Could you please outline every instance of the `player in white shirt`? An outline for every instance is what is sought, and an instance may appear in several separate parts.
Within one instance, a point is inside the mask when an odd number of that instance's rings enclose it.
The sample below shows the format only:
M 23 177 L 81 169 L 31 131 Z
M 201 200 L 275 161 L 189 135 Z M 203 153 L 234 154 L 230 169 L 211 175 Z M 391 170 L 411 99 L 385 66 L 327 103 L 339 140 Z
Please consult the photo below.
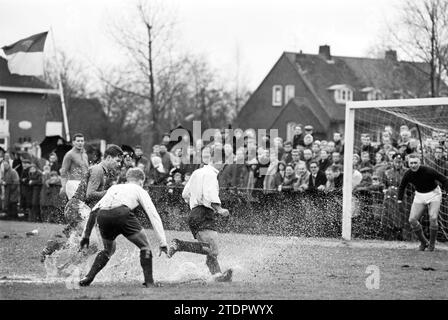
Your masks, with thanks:
M 219 185 L 217 175 L 223 164 L 222 160 L 224 157 L 222 149 L 212 148 L 210 162 L 202 168 L 195 170 L 185 186 L 182 195 L 186 202 L 189 203 L 191 211 L 188 220 L 189 227 L 194 237 L 199 242 L 185 241 L 177 239 L 172 240 L 168 253 L 168 257 L 172 257 L 175 252 L 182 251 L 206 255 L 206 264 L 216 281 L 225 282 L 231 281 L 232 277 L 232 269 L 229 269 L 222 273 L 217 259 L 218 253 L 216 223 L 217 214 L 225 217 L 229 217 L 229 211 L 221 207 L 221 202 L 219 196 Z
M 99 253 L 94 261 L 88 274 L 78 283 L 82 286 L 89 286 L 95 277 L 105 266 L 116 249 L 116 244 L 115 240 L 118 235 L 122 234 L 140 249 L 140 262 L 143 270 L 144 278 L 144 285 L 147 287 L 159 285 L 154 283 L 152 268 L 152 253 L 150 249 L 149 241 L 142 227 L 132 211 L 141 204 L 148 217 L 159 241 L 160 250 L 159 257 L 163 251 L 167 255 L 167 245 L 165 233 L 161 219 L 149 195 L 142 187 L 145 180 L 145 173 L 139 168 L 130 168 L 126 174 L 127 183 L 115 185 L 109 188 L 107 192 L 101 200 L 93 207 L 91 215 L 95 215 L 98 223 L 100 232 L 104 246 L 104 250 Z M 93 224 L 89 224 L 84 231 L 81 243 L 81 248 L 89 245 L 89 239 Z

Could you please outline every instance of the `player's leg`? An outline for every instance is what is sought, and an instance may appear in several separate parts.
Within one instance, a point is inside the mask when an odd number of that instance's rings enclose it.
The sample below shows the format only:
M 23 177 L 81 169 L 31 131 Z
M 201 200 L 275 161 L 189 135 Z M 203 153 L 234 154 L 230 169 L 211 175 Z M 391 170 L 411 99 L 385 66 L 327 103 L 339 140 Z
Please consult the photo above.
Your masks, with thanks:
M 409 218 L 409 222 L 411 226 L 411 228 L 414 232 L 421 243 L 419 249 L 419 250 L 423 251 L 428 247 L 429 243 L 425 236 L 424 237 L 423 229 L 419 221 L 425 209 L 425 204 L 421 203 L 417 203 L 414 201 L 411 207 L 410 215 Z
M 213 230 L 202 230 L 197 233 L 197 239 L 202 242 L 209 244 L 209 252 L 206 259 L 206 264 L 210 271 L 212 275 L 216 275 L 215 281 L 222 282 L 230 282 L 232 279 L 232 269 L 229 269 L 222 273 L 219 263 L 217 258 L 219 253 L 217 238 L 218 238 L 218 233 Z
M 219 253 L 217 242 L 217 232 L 213 230 L 202 230 L 197 233 L 197 238 L 200 242 L 208 244 L 209 248 L 206 260 L 206 264 L 210 271 L 212 275 L 222 272 L 221 271 L 217 258 Z
M 184 241 L 177 239 L 173 239 L 170 245 L 168 252 L 168 257 L 172 257 L 175 253 L 179 251 L 183 251 L 200 254 L 208 255 L 210 251 L 209 244 L 200 240 L 197 236 L 200 230 L 211 230 L 215 229 L 214 221 L 212 217 L 214 216 L 212 209 L 201 206 L 197 206 L 191 210 L 188 220 L 188 224 L 191 231 L 195 239 L 196 239 L 200 242 L 192 241 Z
M 114 253 L 116 249 L 116 244 L 115 240 L 107 239 L 103 238 L 104 250 L 100 251 L 96 257 L 87 275 L 79 282 L 80 286 L 89 286 L 94 279 L 97 274 L 104 268 L 110 259 L 110 258 Z
M 430 226 L 429 227 L 430 231 L 429 244 L 428 250 L 430 251 L 434 251 L 438 230 L 438 214 L 440 209 L 441 203 L 441 201 L 436 200 L 438 201 L 433 201 L 429 203 L 429 205 L 428 209 Z
M 177 252 L 183 252 L 181 251 L 187 252 L 205 255 L 208 255 L 210 251 L 209 244 L 205 242 L 199 241 L 200 242 L 194 241 L 186 241 L 178 239 L 173 239 L 170 244 L 170 247 L 169 247 L 167 256 L 170 258 Z
M 140 250 L 140 262 L 143 272 L 144 277 L 144 281 L 143 285 L 147 287 L 154 286 L 160 286 L 157 284 L 155 284 L 153 276 L 152 251 L 151 253 L 149 241 L 143 229 L 138 232 L 133 234 L 125 237 L 130 241 L 137 246 Z

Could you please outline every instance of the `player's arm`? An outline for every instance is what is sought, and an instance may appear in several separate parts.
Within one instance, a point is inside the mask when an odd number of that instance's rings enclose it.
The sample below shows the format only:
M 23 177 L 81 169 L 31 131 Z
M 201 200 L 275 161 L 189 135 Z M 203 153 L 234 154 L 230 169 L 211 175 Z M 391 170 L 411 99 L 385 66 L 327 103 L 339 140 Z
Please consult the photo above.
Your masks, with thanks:
M 68 178 L 68 172 L 69 172 L 72 160 L 71 153 L 69 153 L 64 156 L 60 171 L 61 177 L 61 186 L 62 184 L 61 192 L 65 192 L 66 185 Z
M 229 211 L 221 207 L 221 202 L 219 196 L 219 184 L 217 178 L 211 175 L 204 177 L 203 194 L 205 204 L 206 203 L 210 203 L 212 208 L 219 214 L 225 217 L 229 216 Z
M 94 199 L 100 199 L 105 195 L 106 191 L 107 190 L 101 191 L 97 191 L 100 185 L 103 178 L 102 174 L 102 168 L 95 166 L 90 169 L 91 171 L 90 176 L 88 180 L 86 195 L 86 201 L 90 201 Z
M 182 197 L 188 204 L 191 194 L 190 190 L 191 182 L 191 181 L 193 177 L 194 173 L 193 173 L 188 181 L 185 186 L 182 193 Z
M 146 213 L 152 225 L 157 237 L 159 241 L 159 245 L 162 249 L 162 247 L 167 247 L 166 237 L 161 218 L 160 217 L 149 195 L 143 188 L 138 188 L 138 201 Z
M 409 169 L 404 175 L 401 181 L 400 185 L 398 189 L 398 195 L 397 199 L 398 203 L 401 203 L 403 199 L 405 189 L 409 182 L 409 176 L 411 171 Z
M 441 184 L 446 191 L 448 191 L 448 177 L 445 176 L 436 170 L 430 168 L 432 171 L 433 175 L 436 181 L 437 180 Z

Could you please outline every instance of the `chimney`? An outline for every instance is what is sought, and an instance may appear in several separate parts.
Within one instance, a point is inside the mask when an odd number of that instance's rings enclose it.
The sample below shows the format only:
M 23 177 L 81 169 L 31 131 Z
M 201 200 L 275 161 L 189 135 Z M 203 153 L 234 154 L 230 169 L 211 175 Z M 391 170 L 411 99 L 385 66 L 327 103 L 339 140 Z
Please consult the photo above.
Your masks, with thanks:
M 396 62 L 397 60 L 397 51 L 395 50 L 387 50 L 385 53 L 385 59 L 389 61 Z
M 322 56 L 326 61 L 331 60 L 330 47 L 331 46 L 325 45 L 321 45 L 323 46 L 319 46 L 319 55 Z

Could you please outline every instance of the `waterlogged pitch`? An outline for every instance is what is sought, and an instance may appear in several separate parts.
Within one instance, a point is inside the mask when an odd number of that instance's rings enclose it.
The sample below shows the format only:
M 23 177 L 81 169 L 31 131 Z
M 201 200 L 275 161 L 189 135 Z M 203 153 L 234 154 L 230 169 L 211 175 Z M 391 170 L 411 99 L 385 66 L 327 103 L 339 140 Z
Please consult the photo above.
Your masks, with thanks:
M 2 221 L 0 225 L 0 299 L 230 299 L 448 299 L 448 245 L 439 243 L 436 252 L 416 252 L 417 243 L 370 241 L 358 241 L 346 242 L 336 239 L 323 239 L 292 237 L 270 237 L 257 235 L 227 234 L 220 235 L 220 261 L 222 269 L 233 268 L 233 283 L 220 283 L 214 282 L 205 265 L 205 257 L 188 253 L 176 253 L 172 259 L 154 254 L 154 277 L 164 285 L 160 288 L 146 289 L 141 286 L 143 277 L 139 261 L 139 250 L 121 236 L 117 240 L 117 252 L 89 288 L 79 288 L 77 281 L 86 271 L 95 255 L 79 256 L 75 247 L 71 251 L 75 258 L 66 252 L 54 263 L 50 260 L 45 264 L 39 263 L 39 254 L 51 234 L 62 229 L 60 225 Z M 173 238 L 192 239 L 191 233 L 167 231 L 168 240 Z M 147 231 L 156 254 L 156 242 L 151 229 Z M 37 229 L 39 234 L 27 236 L 26 232 Z M 61 261 L 72 261 L 58 270 Z

